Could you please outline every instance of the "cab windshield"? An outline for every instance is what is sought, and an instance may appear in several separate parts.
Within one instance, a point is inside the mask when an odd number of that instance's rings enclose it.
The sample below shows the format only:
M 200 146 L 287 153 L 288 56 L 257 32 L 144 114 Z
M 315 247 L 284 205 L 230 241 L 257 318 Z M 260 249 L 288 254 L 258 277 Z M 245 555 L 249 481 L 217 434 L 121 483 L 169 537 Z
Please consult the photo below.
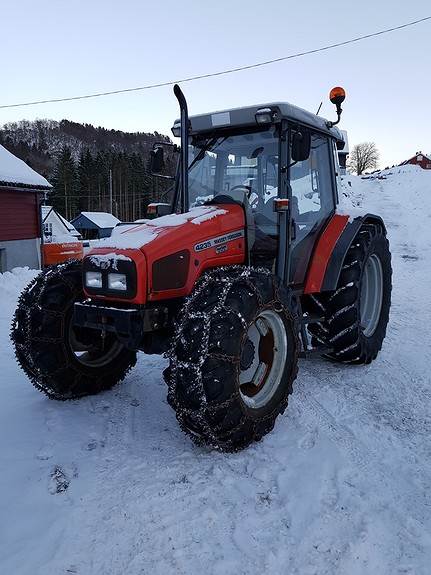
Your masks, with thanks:
M 235 195 L 235 190 L 242 190 L 246 192 L 251 206 L 255 214 L 262 214 L 269 222 L 276 223 L 276 215 L 273 211 L 271 199 L 278 195 L 278 168 L 279 140 L 277 134 L 272 131 L 261 131 L 257 132 L 206 138 L 194 138 L 189 149 L 189 204 L 190 208 L 201 205 L 219 195 Z

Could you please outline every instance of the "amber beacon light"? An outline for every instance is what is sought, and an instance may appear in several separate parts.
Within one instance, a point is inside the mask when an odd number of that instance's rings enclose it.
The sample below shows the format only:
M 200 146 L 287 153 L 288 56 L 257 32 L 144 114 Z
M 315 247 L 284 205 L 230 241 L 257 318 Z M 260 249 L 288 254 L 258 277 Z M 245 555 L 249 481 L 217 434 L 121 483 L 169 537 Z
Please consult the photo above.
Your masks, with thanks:
M 345 99 L 346 95 L 345 90 L 341 87 L 334 87 L 330 92 L 329 97 L 330 101 L 336 106 L 337 117 L 338 117 L 336 122 L 327 121 L 328 127 L 332 127 L 339 123 L 342 111 L 341 104 Z
M 345 99 L 346 95 L 345 90 L 341 87 L 335 87 L 331 89 L 329 96 L 330 101 L 335 105 L 341 105 L 341 104 Z

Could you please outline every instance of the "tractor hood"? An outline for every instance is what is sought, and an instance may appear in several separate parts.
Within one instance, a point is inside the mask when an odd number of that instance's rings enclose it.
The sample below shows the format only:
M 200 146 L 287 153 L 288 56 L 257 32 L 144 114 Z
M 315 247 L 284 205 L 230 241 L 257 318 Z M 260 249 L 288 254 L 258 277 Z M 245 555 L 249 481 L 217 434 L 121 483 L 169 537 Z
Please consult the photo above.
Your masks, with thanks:
M 107 283 L 99 289 L 89 289 L 84 282 L 86 294 L 93 298 L 97 298 L 119 300 L 142 304 L 147 302 L 186 296 L 191 292 L 197 279 L 206 269 L 219 266 L 245 263 L 245 218 L 243 208 L 235 204 L 220 204 L 193 208 L 184 214 L 173 214 L 150 220 L 146 220 L 117 226 L 113 231 L 111 237 L 100 240 L 84 259 L 84 272 L 102 267 L 107 272 L 134 265 L 135 289 L 122 294 L 106 289 Z

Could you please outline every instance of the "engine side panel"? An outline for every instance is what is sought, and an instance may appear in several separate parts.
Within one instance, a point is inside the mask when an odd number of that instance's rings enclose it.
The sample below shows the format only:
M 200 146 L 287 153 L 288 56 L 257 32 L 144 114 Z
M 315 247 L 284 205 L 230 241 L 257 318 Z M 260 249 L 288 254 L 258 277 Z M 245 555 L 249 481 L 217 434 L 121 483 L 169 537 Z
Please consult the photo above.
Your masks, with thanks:
M 226 211 L 223 215 L 195 224 L 192 220 L 175 229 L 169 229 L 161 233 L 159 242 L 144 246 L 142 250 L 147 260 L 148 266 L 148 301 L 154 301 L 185 296 L 190 294 L 197 280 L 207 269 L 228 265 L 243 264 L 246 258 L 245 217 L 244 212 L 241 206 L 229 204 L 216 206 Z M 175 278 L 180 275 L 179 262 L 176 271 L 172 276 L 172 288 L 159 289 L 155 282 L 156 265 L 159 269 L 165 257 L 168 265 L 171 254 L 180 254 L 184 251 L 188 252 L 188 270 L 184 278 L 184 284 L 179 287 L 175 285 Z M 166 274 L 170 273 L 167 267 Z

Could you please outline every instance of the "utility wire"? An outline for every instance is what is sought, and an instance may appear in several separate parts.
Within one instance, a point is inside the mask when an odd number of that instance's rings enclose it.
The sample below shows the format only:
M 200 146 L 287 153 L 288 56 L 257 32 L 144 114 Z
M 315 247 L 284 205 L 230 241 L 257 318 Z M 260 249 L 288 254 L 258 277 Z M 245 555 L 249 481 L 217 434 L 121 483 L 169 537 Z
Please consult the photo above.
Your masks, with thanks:
M 62 98 L 57 98 L 42 100 L 12 104 L 0 105 L 0 109 L 28 106 L 41 104 L 62 102 L 100 97 L 130 92 L 142 91 L 162 87 L 213 77 L 225 75 L 269 65 L 275 63 L 321 52 L 351 44 L 370 38 L 393 32 L 431 20 L 431 15 L 423 18 L 400 25 L 357 37 L 348 40 L 293 54 L 248 65 L 205 74 L 192 76 L 177 80 L 158 83 L 137 87 L 116 90 Z

